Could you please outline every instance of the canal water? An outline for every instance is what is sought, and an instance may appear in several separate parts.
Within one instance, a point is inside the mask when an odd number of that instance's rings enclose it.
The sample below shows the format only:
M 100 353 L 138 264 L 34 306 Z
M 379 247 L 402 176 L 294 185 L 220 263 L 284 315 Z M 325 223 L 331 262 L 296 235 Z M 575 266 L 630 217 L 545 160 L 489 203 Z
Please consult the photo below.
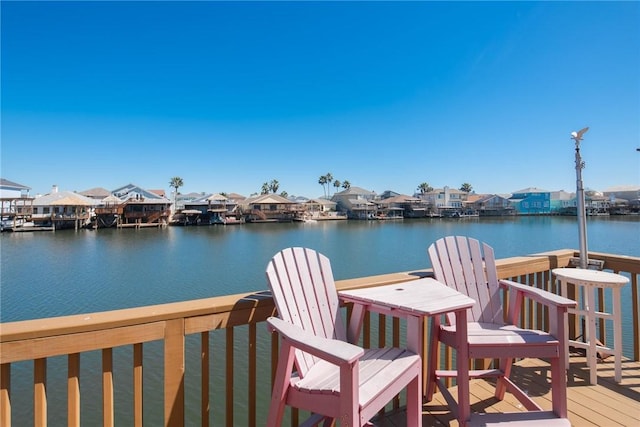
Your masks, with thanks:
M 277 224 L 272 223 L 225 226 L 179 227 L 139 229 L 114 229 L 21 233 L 2 233 L 0 240 L 0 320 L 4 322 L 134 307 L 267 289 L 264 273 L 267 262 L 277 251 L 290 246 L 310 247 L 330 257 L 336 279 L 341 279 L 428 268 L 427 247 L 438 238 L 449 235 L 466 235 L 486 242 L 494 247 L 497 258 L 531 254 L 558 249 L 578 249 L 578 227 L 575 217 L 515 217 L 509 218 L 425 219 L 390 221 L 335 221 Z M 587 222 L 588 250 L 640 257 L 640 217 L 590 217 Z M 90 358 L 83 362 L 82 382 L 100 381 L 99 357 Z M 13 406 L 15 425 L 25 425 L 31 411 L 28 403 Z M 65 391 L 66 360 L 51 360 L 48 373 L 61 372 L 61 388 Z M 50 409 L 49 425 L 65 425 L 66 411 L 64 407 L 59 410 Z M 148 369 L 145 361 L 145 385 L 161 381 L 162 369 Z M 162 422 L 161 405 L 145 411 L 145 423 Z M 83 400 L 83 413 L 101 409 L 99 398 Z M 117 410 L 117 418 L 129 426 L 131 414 L 127 404 Z M 162 354 L 160 342 L 145 346 L 145 358 Z M 144 399 L 163 402 L 150 385 Z M 623 327 L 623 342 L 631 342 L 631 327 Z M 199 410 L 194 413 L 187 409 L 187 423 L 198 418 Z M 197 346 L 194 342 L 194 361 L 189 363 L 199 364 Z M 623 289 L 623 298 L 630 298 L 630 285 Z M 115 395 L 130 393 L 130 383 Z M 187 393 L 197 395 L 197 387 L 187 387 Z M 121 357 L 128 360 L 130 350 L 123 349 Z M 623 312 L 625 323 L 630 323 L 630 312 Z M 23 385 L 11 382 L 20 395 Z M 28 385 L 24 385 L 24 393 L 30 393 Z M 246 421 L 238 420 L 237 425 L 246 425 Z M 19 363 L 12 372 L 22 370 Z M 628 346 L 624 355 L 631 356 Z M 213 401 L 212 410 L 220 403 Z

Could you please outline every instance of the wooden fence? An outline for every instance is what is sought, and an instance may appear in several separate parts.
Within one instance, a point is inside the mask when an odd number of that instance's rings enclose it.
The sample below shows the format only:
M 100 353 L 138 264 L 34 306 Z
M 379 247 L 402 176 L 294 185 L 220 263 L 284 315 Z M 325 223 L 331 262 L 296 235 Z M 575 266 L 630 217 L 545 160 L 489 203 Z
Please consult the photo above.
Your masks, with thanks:
M 0 324 L 0 425 L 8 427 L 12 425 L 105 425 L 163 425 L 170 426 L 195 425 L 264 425 L 278 350 L 278 338 L 269 335 L 263 322 L 276 311 L 268 292 L 257 292 L 112 311 Z M 578 255 L 575 250 L 560 250 L 541 254 L 497 260 L 499 276 L 557 292 L 557 285 L 551 276 L 551 269 L 568 265 L 571 258 Z M 604 260 L 604 269 L 630 276 L 631 298 L 623 300 L 623 308 L 631 312 L 632 342 L 625 342 L 625 346 L 632 346 L 632 358 L 640 360 L 640 335 L 638 283 L 640 272 L 640 258 L 590 252 L 589 258 Z M 404 325 L 398 320 L 373 315 L 366 318 L 361 346 L 402 345 Z M 422 270 L 337 281 L 339 290 L 375 286 L 413 279 L 430 274 L 429 270 Z M 532 303 L 522 309 L 522 320 L 525 326 L 546 328 L 547 318 L 545 310 Z M 442 353 L 439 363 L 442 367 L 454 364 L 452 353 Z M 288 417 L 292 425 L 297 425 L 299 413 L 289 410 Z M 570 321 L 572 335 L 580 325 Z M 601 337 L 606 336 L 606 328 L 602 326 Z

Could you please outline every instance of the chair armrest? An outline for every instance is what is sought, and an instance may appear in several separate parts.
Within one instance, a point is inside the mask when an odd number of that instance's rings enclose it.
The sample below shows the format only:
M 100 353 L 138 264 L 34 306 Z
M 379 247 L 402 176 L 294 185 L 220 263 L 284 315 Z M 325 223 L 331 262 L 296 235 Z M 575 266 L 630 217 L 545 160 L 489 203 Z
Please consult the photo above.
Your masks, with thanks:
M 305 331 L 297 326 L 276 317 L 271 317 L 267 319 L 269 331 L 278 331 L 282 338 L 289 341 L 293 347 L 313 355 L 336 365 L 350 364 L 359 359 L 365 353 L 362 348 L 340 340 L 324 338 L 317 336 Z
M 555 294 L 541 289 L 504 279 L 499 281 L 501 287 L 507 288 L 511 288 L 523 293 L 527 297 L 540 303 L 557 307 L 572 308 L 576 306 L 576 301 Z

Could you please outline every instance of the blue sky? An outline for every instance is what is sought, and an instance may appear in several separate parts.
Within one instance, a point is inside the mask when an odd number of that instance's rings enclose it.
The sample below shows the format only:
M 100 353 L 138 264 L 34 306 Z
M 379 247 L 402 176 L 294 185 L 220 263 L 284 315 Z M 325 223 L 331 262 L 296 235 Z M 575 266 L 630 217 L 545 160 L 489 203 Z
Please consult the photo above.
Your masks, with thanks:
M 467 181 L 477 193 L 508 193 L 528 187 L 575 191 L 574 145 L 569 132 L 590 126 L 580 149 L 586 165 L 583 174 L 585 187 L 602 190 L 614 185 L 640 185 L 640 65 L 640 2 L 28 2 L 1 2 L 2 35 L 1 177 L 32 187 L 32 194 L 49 192 L 54 183 L 62 190 L 113 189 L 129 183 L 168 191 L 171 177 L 183 177 L 181 192 L 235 192 L 246 195 L 260 191 L 262 183 L 278 179 L 280 191 L 314 198 L 324 193 L 318 177 L 330 172 L 335 179 L 379 193 L 389 190 L 411 195 L 420 183 L 457 188 Z

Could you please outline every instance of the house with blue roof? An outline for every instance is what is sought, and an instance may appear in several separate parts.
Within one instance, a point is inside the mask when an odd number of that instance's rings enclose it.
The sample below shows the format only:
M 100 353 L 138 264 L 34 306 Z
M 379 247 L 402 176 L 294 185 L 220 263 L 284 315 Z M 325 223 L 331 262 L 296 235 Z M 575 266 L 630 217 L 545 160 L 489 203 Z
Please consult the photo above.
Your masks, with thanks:
M 509 200 L 516 211 L 519 215 L 543 215 L 551 213 L 551 192 L 533 187 L 514 192 L 509 199 Z

